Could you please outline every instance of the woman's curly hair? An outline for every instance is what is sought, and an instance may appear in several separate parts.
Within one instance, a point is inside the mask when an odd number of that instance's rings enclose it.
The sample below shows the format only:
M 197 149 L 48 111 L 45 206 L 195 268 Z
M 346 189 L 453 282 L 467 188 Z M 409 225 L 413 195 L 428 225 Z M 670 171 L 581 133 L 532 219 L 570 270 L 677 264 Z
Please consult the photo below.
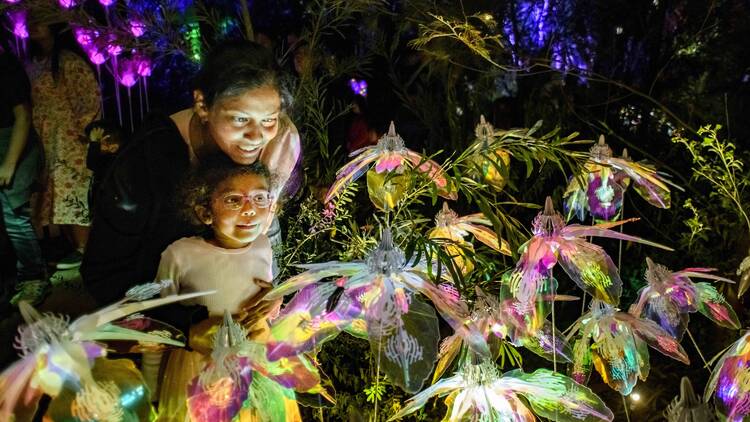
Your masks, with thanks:
M 252 174 L 262 176 L 267 180 L 270 192 L 274 190 L 275 180 L 274 176 L 265 165 L 258 161 L 250 165 L 240 165 L 234 162 L 223 154 L 218 154 L 202 161 L 199 166 L 191 170 L 178 188 L 179 195 L 178 212 L 183 220 L 200 229 L 208 229 L 195 212 L 196 206 L 200 205 L 210 210 L 212 194 L 222 182 L 234 176 Z

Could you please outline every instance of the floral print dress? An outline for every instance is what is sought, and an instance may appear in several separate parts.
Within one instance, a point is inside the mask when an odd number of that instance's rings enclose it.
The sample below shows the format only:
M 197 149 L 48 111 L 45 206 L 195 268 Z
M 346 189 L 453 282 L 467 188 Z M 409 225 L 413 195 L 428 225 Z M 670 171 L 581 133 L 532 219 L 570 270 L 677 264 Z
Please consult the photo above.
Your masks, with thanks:
M 88 226 L 90 221 L 87 197 L 92 172 L 86 168 L 87 145 L 83 140 L 84 128 L 98 116 L 100 109 L 99 91 L 98 84 L 91 69 L 82 58 L 69 51 L 61 51 L 59 59 L 59 74 L 56 82 L 53 77 L 49 60 L 31 62 L 27 70 L 32 86 L 33 124 L 44 146 L 46 169 L 46 182 L 39 206 L 39 220 L 42 225 L 57 224 L 70 224 Z

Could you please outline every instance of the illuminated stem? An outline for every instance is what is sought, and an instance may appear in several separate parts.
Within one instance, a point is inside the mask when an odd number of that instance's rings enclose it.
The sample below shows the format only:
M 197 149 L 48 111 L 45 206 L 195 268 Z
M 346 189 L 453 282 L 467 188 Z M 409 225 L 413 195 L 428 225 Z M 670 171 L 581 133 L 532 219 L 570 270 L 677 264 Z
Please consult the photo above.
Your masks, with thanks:
M 128 95 L 129 115 L 131 133 L 135 132 L 134 131 L 134 117 L 132 108 L 132 102 L 131 87 L 128 87 L 127 90 Z
M 618 263 L 617 268 L 619 273 L 621 267 L 622 251 L 623 240 L 619 238 L 618 259 Z M 623 221 L 625 216 L 624 212 L 625 206 L 625 201 L 623 197 L 623 201 L 621 209 L 621 216 L 620 220 Z M 619 230 L 622 235 L 623 232 L 623 227 L 622 223 L 619 227 Z
M 689 331 L 689 327 L 686 327 L 686 331 L 692 343 L 699 355 L 699 356 L 704 364 L 704 368 L 710 373 L 711 373 L 711 368 L 710 370 L 709 365 L 701 351 L 697 343 L 692 335 L 690 329 Z
M 138 85 L 139 107 L 140 119 L 142 122 L 144 114 L 143 101 L 143 83 L 145 83 L 145 76 L 141 78 L 141 82 Z
M 625 396 L 621 394 L 623 405 L 623 407 L 625 414 L 627 422 L 630 422 L 630 417 L 628 407 Z
M 552 274 L 552 270 L 550 270 L 550 280 L 552 296 L 552 304 L 551 302 L 552 310 L 551 314 L 552 316 L 552 347 L 553 367 L 553 371 L 557 372 L 556 346 L 556 325 L 555 308 L 555 304 L 556 288 L 553 275 Z
M 380 318 L 380 325 L 378 331 L 378 338 L 379 342 L 378 347 L 378 351 L 376 363 L 375 383 L 375 387 L 377 394 L 375 395 L 374 406 L 374 414 L 372 420 L 373 422 L 377 422 L 379 397 L 380 387 L 380 377 L 381 361 L 382 339 L 382 334 L 383 318 Z

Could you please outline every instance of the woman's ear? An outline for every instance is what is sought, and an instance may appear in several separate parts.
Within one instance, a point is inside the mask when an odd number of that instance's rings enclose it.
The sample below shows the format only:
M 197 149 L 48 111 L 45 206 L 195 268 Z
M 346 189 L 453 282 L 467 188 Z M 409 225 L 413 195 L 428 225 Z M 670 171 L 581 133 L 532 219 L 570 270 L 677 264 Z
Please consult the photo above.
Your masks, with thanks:
M 203 123 L 207 122 L 209 110 L 207 105 L 205 102 L 205 97 L 202 91 L 197 89 L 193 91 L 194 104 L 193 109 L 194 113 L 200 118 Z
M 194 207 L 194 211 L 197 217 L 203 224 L 208 225 L 212 225 L 212 215 L 209 209 L 201 205 L 197 205 Z

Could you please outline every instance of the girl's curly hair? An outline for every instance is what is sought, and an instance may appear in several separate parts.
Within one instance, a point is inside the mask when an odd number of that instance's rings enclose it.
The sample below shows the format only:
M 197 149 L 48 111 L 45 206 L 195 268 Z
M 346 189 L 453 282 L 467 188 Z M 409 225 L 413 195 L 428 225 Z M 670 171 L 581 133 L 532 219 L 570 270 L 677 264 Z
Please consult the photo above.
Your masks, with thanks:
M 222 153 L 204 160 L 199 166 L 191 170 L 178 188 L 179 198 L 178 210 L 182 219 L 199 229 L 207 229 L 194 211 L 197 205 L 210 209 L 212 194 L 222 182 L 234 176 L 252 174 L 262 176 L 267 180 L 270 192 L 274 190 L 275 180 L 274 176 L 265 165 L 258 161 L 250 165 L 240 165 L 234 162 Z

